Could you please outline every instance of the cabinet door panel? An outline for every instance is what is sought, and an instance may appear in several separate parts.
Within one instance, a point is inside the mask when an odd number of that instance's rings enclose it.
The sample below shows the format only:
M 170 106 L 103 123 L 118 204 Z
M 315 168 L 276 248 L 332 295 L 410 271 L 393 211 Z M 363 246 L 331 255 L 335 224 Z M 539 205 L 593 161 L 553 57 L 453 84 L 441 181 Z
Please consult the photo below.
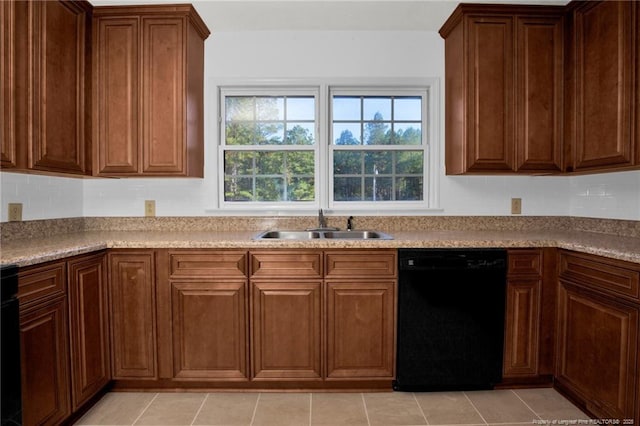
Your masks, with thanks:
M 394 334 L 395 326 L 395 282 L 386 282 L 372 283 L 353 283 L 327 282 L 327 378 L 379 378 L 386 377 L 393 378 L 395 362 Z
M 39 307 L 22 313 L 20 320 L 20 333 L 22 376 L 23 425 L 27 426 L 36 425 L 57 425 L 71 413 L 69 395 L 69 384 L 67 324 L 67 308 L 65 298 L 59 298 Z
M 253 313 L 252 324 L 252 363 L 254 380 L 269 379 L 321 379 L 321 281 L 305 282 L 294 283 L 278 283 L 254 282 L 252 294 Z
M 634 2 L 614 1 L 588 2 L 576 11 L 575 20 L 576 54 L 575 58 L 576 84 L 576 129 L 575 170 L 582 169 L 631 164 L 632 154 L 631 138 L 632 84 L 633 73 L 632 69 L 633 19 Z
M 69 262 L 69 307 L 71 351 L 72 384 L 72 401 L 74 411 L 103 388 L 110 381 L 109 349 L 108 340 L 107 293 L 105 259 L 104 254 L 97 256 L 75 260 Z
M 537 279 L 509 279 L 507 290 L 507 305 L 505 334 L 504 377 L 528 375 L 535 377 L 538 373 L 538 351 L 539 347 L 538 332 L 540 325 L 541 281 Z
M 98 173 L 131 173 L 138 173 L 139 165 L 138 149 L 139 139 L 138 113 L 139 105 L 138 95 L 139 87 L 139 19 L 135 18 L 97 19 L 95 57 L 96 88 L 95 105 L 96 103 L 94 140 L 97 144 L 98 162 Z
M 469 100 L 467 106 L 468 121 L 467 126 L 467 162 L 469 171 L 488 171 L 513 170 L 514 111 L 510 108 L 514 100 L 514 83 L 513 60 L 514 56 L 513 21 L 511 17 L 497 17 L 471 17 L 467 23 L 469 38 L 467 47 L 469 56 L 467 74 L 468 94 Z
M 174 378 L 184 378 L 247 379 L 247 318 L 246 281 L 218 281 L 211 283 L 172 283 L 172 311 Z
M 181 17 L 176 19 L 164 18 L 143 18 L 143 94 L 142 107 L 145 112 L 142 120 L 143 126 L 143 173 L 180 173 L 184 171 L 183 141 L 185 137 L 183 104 L 184 88 L 184 21 Z
M 17 163 L 15 131 L 15 93 L 14 66 L 14 43 L 13 39 L 15 21 L 14 2 L 0 2 L 0 21 L 1 23 L 0 34 L 0 129 L 2 137 L 0 143 L 0 167 L 5 168 L 16 167 Z
M 34 169 L 75 173 L 83 173 L 85 169 L 84 102 L 86 9 L 80 3 L 56 1 L 29 2 L 29 16 L 33 31 L 33 51 L 32 66 L 33 78 L 30 82 L 33 97 L 30 127 L 33 131 L 32 157 L 29 166 Z
M 530 18 L 518 17 L 516 21 L 517 47 L 518 51 L 516 69 L 517 78 L 516 87 L 516 107 L 517 111 L 516 124 L 517 133 L 516 146 L 516 169 L 521 170 L 561 171 L 561 167 L 563 72 L 563 27 L 561 18 Z
M 157 374 L 156 353 L 156 333 L 155 294 L 152 253 L 131 252 L 109 253 L 109 270 L 112 361 L 113 379 L 138 378 L 156 378 Z
M 556 375 L 558 384 L 578 396 L 592 412 L 602 418 L 633 418 L 636 403 L 635 396 L 637 381 L 638 308 L 629 306 L 579 288 L 562 281 L 559 290 L 559 314 L 558 359 Z

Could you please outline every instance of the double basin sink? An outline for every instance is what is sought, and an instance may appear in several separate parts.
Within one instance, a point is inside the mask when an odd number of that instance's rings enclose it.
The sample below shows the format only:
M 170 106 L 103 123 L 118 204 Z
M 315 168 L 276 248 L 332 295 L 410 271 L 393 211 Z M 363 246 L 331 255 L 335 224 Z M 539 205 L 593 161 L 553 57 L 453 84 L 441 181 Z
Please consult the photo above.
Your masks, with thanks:
M 347 230 L 343 231 L 339 230 L 273 230 L 263 232 L 255 236 L 253 240 L 303 240 L 326 239 L 338 239 L 361 240 L 389 240 L 394 239 L 389 235 L 383 232 L 368 230 Z

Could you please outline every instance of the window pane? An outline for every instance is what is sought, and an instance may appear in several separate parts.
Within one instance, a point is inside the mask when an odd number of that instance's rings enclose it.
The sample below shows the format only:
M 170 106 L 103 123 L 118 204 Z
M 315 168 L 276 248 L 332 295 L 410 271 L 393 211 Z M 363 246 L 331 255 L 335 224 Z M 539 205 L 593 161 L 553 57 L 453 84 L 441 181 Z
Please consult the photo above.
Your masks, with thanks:
M 339 201 L 361 201 L 362 197 L 362 183 L 361 178 L 355 177 L 334 177 L 334 200 Z
M 357 174 L 362 174 L 362 151 L 336 151 L 334 154 L 334 175 Z
M 361 97 L 334 96 L 332 106 L 333 120 L 340 120 L 338 121 L 347 120 L 351 121 L 354 120 L 361 120 Z
M 361 134 L 361 126 L 359 122 L 357 123 L 334 123 L 333 128 L 334 145 L 360 145 L 361 141 L 360 132 Z
M 224 153 L 225 187 L 225 201 L 267 201 L 271 202 L 290 201 L 313 201 L 315 197 L 314 175 L 315 163 L 315 151 L 228 151 Z
M 315 99 L 311 97 L 287 97 L 287 120 L 298 120 L 315 121 Z
M 383 122 L 380 120 L 369 122 L 364 123 L 364 145 L 387 145 L 391 144 L 391 135 L 390 126 L 388 122 Z
M 248 145 L 255 144 L 260 137 L 260 133 L 253 122 L 239 122 L 235 123 L 227 123 L 225 131 L 226 132 L 225 137 L 226 144 L 231 145 Z
M 287 123 L 287 129 L 285 137 L 285 144 L 290 145 L 313 145 L 315 142 L 315 123 Z
M 258 134 L 259 139 L 257 141 L 258 144 L 280 145 L 283 144 L 284 136 L 284 127 L 283 123 L 261 123 L 257 124 Z
M 396 200 L 413 201 L 418 201 L 423 200 L 423 177 L 401 177 L 396 179 Z
M 422 119 L 422 112 L 421 105 L 423 100 L 419 97 L 400 97 L 394 99 L 394 120 L 403 121 L 416 121 L 420 122 Z
M 392 173 L 393 161 L 393 152 L 376 151 L 371 152 L 364 152 L 364 158 L 365 174 L 388 174 Z
M 284 120 L 284 98 L 280 97 L 257 97 L 256 100 L 256 106 L 257 120 Z
M 422 144 L 422 138 L 421 123 L 395 123 L 394 128 L 395 132 L 394 139 L 394 144 L 401 145 L 418 145 Z
M 226 121 L 249 120 L 254 120 L 254 109 L 255 105 L 254 98 L 250 97 L 237 97 L 234 96 L 225 98 L 225 108 L 226 114 L 225 119 Z
M 397 152 L 396 157 L 396 173 L 401 174 L 416 174 L 423 175 L 423 155 L 422 151 L 404 151 L 402 152 Z
M 363 119 L 366 120 L 383 120 L 381 119 L 390 120 L 391 118 L 391 97 L 365 97 L 363 100 L 363 113 L 364 111 Z

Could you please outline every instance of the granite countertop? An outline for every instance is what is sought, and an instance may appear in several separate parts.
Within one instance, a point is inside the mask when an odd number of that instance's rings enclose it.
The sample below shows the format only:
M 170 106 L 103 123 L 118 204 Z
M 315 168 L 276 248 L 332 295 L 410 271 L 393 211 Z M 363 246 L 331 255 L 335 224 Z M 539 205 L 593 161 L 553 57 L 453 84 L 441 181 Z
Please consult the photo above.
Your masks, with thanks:
M 245 249 L 268 248 L 457 248 L 484 247 L 520 248 L 533 247 L 554 247 L 578 251 L 636 263 L 640 263 L 640 238 L 581 231 L 522 230 L 518 231 L 452 231 L 430 230 L 426 231 L 392 231 L 393 240 L 310 240 L 306 241 L 286 240 L 257 241 L 252 239 L 256 231 L 109 231 L 90 231 L 63 234 L 44 238 L 19 239 L 3 242 L 0 254 L 0 263 L 27 266 L 109 248 L 241 248 Z

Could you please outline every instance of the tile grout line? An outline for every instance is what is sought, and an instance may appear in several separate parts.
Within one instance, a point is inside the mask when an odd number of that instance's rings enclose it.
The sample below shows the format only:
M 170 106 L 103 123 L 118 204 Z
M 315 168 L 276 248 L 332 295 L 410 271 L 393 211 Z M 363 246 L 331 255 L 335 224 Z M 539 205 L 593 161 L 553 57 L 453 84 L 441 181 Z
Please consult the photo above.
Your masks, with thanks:
M 258 397 L 255 404 L 254 409 L 251 420 L 250 425 L 251 426 L 253 425 L 255 418 L 259 401 L 261 396 L 261 393 L 258 393 Z
M 426 425 L 428 425 L 430 424 L 421 406 L 416 397 L 415 392 L 412 392 L 413 398 L 417 405 L 426 423 Z
M 476 411 L 484 423 L 488 425 L 488 422 L 480 412 L 473 402 L 471 401 L 466 392 L 462 392 L 465 397 L 471 405 Z
M 312 424 L 312 404 L 313 394 L 311 391 L 309 394 L 309 426 L 313 425 Z
M 367 407 L 364 395 L 364 393 L 361 393 L 361 397 L 364 408 L 365 414 L 367 421 L 368 426 L 371 426 L 371 422 L 369 416 Z
M 512 389 L 511 392 L 528 408 L 539 420 L 543 420 L 542 419 L 538 413 L 529 406 L 515 391 L 515 390 Z
M 156 393 L 152 399 L 145 407 L 135 420 L 133 421 L 132 426 L 141 418 L 146 411 L 159 395 L 159 393 Z
M 209 397 L 209 395 L 211 394 L 207 393 L 195 415 L 190 425 L 193 426 L 199 414 L 204 406 L 205 403 Z

